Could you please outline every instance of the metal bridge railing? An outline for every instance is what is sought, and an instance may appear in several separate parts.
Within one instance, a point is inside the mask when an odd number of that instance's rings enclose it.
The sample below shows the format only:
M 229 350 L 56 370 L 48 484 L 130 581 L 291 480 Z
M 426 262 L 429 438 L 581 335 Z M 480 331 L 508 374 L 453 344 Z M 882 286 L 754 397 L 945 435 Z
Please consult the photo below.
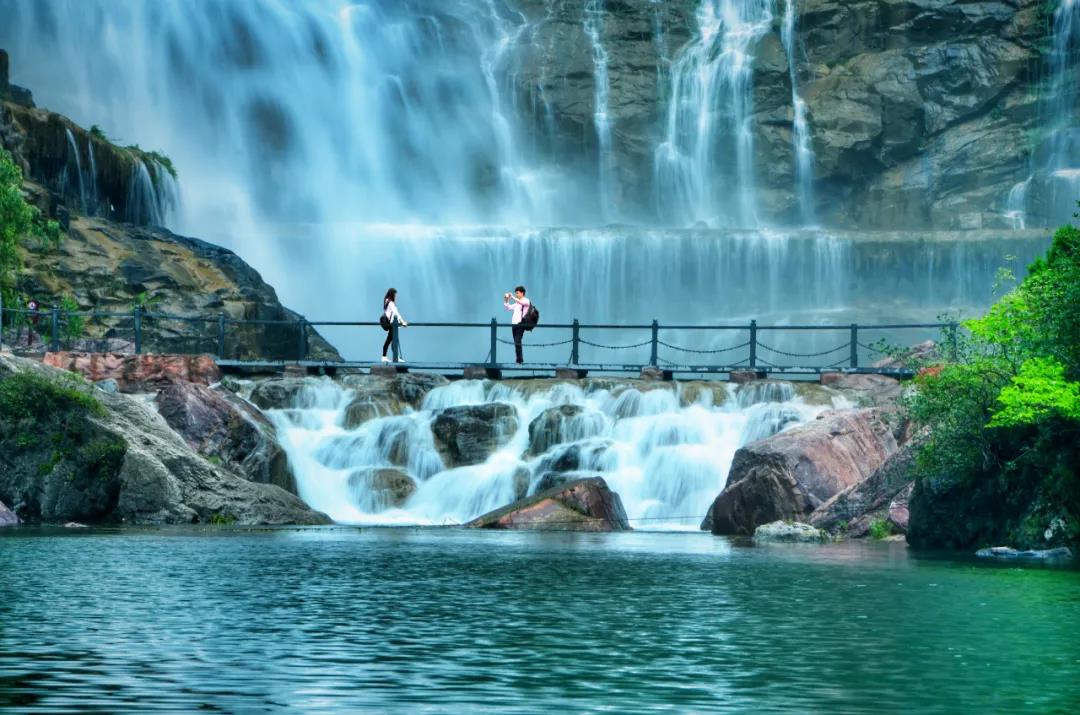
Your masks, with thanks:
M 529 350 L 566 348 L 551 364 L 597 368 L 649 366 L 684 371 L 725 372 L 735 370 L 789 371 L 861 368 L 862 359 L 888 353 L 881 341 L 875 342 L 868 336 L 914 331 L 945 331 L 947 347 L 955 351 L 957 323 L 806 325 L 760 325 L 755 319 L 746 324 L 660 324 L 657 320 L 643 324 L 585 324 L 576 319 L 569 323 L 539 324 L 525 342 Z M 378 328 L 378 322 L 238 319 L 226 315 L 182 316 L 136 308 L 127 312 L 66 311 L 57 305 L 44 309 L 0 308 L 0 347 L 136 354 L 146 352 L 213 355 L 218 358 L 239 361 L 333 361 L 312 353 L 313 340 L 322 340 L 317 329 Z M 487 354 L 483 359 L 459 364 L 500 367 L 500 345 L 512 355 L 512 342 L 499 331 L 509 332 L 510 325 L 493 319 L 487 323 L 461 322 L 410 322 L 410 328 L 487 330 Z M 790 334 L 835 335 L 837 341 L 802 349 L 794 347 Z M 401 355 L 400 326 L 395 322 L 391 327 L 391 350 L 395 361 Z M 713 341 L 706 345 L 687 336 L 703 334 Z M 594 359 L 584 360 L 583 347 L 591 353 Z M 604 338 L 618 330 L 618 339 Z

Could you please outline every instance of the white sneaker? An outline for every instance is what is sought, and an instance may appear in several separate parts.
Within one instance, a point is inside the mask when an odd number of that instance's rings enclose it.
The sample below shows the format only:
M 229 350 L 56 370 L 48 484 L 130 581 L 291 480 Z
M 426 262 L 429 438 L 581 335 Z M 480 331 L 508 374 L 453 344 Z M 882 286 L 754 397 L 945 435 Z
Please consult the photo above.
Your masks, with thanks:
M 396 361 L 399 363 L 403 363 L 407 362 L 405 358 L 401 357 L 398 357 L 400 358 Z
M 386 363 L 392 362 L 391 361 L 389 357 L 385 355 L 381 357 L 381 362 Z

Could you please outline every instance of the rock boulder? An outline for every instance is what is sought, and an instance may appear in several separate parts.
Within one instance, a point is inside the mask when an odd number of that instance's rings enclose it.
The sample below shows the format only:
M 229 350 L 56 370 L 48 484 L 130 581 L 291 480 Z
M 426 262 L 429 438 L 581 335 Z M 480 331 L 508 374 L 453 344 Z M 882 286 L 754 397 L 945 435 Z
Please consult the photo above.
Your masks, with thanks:
M 478 405 L 451 407 L 441 411 L 432 422 L 432 430 L 437 448 L 449 468 L 483 463 L 493 453 L 509 441 L 518 427 L 517 411 L 512 405 L 503 403 L 487 403 Z
M 919 445 L 917 440 L 904 445 L 891 455 L 867 478 L 845 489 L 829 499 L 810 514 L 806 521 L 813 526 L 834 533 L 845 533 L 849 536 L 858 537 L 868 535 L 868 524 L 875 519 L 889 519 L 893 502 L 897 499 L 895 531 L 905 533 L 907 524 L 907 500 L 914 477 L 913 468 Z M 854 529 L 857 522 L 863 526 Z
M 879 409 L 825 411 L 814 421 L 742 447 L 736 453 L 729 474 L 728 485 L 714 502 L 702 527 L 716 534 L 752 534 L 757 526 L 779 520 L 804 521 L 816 508 L 841 491 L 867 478 L 897 449 L 896 439 Z
M 20 521 L 17 515 L 13 512 L 2 502 L 0 502 L 0 527 L 4 527 L 18 525 Z
M 30 423 L 17 426 L 32 433 L 60 435 L 62 449 L 46 441 L 9 440 L 11 424 L 0 431 L 0 499 L 9 504 L 23 521 L 53 523 L 65 522 L 143 524 L 228 522 L 242 524 L 328 524 L 328 517 L 309 508 L 296 496 L 274 485 L 251 482 L 197 454 L 150 405 L 127 395 L 93 391 L 66 373 L 30 360 L 0 355 L 0 381 L 26 374 L 36 377 L 26 383 L 57 409 L 35 415 Z
M 511 529 L 557 531 L 626 531 L 631 529 L 619 495 L 610 490 L 603 478 L 593 477 L 553 487 L 484 515 L 467 524 L 468 528 Z
M 759 526 L 754 530 L 753 539 L 755 543 L 785 542 L 792 543 L 821 543 L 829 540 L 828 534 L 807 524 L 799 522 L 792 522 L 780 520 Z
M 278 444 L 274 427 L 259 410 L 226 390 L 217 390 L 192 382 L 174 382 L 157 395 L 155 402 L 162 417 L 195 451 L 211 460 L 217 460 L 241 476 L 251 481 L 276 485 L 292 493 L 296 493 L 295 479 L 289 468 L 287 457 Z

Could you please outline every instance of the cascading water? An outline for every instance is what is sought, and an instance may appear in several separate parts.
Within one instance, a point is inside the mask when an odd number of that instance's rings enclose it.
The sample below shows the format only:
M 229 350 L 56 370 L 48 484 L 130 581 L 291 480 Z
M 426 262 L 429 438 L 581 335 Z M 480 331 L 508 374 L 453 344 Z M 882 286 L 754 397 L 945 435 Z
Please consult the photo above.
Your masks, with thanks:
M 127 220 L 133 223 L 155 226 L 166 226 L 175 207 L 178 190 L 174 179 L 166 169 L 156 162 L 151 162 L 149 166 L 140 158 L 134 164 L 132 178 L 129 183 L 127 206 Z
M 611 218 L 614 197 L 613 182 L 611 131 L 611 123 L 608 112 L 609 77 L 608 72 L 608 56 L 603 43 L 603 32 L 604 0 L 588 0 L 585 9 L 585 31 L 590 41 L 593 61 L 594 103 L 593 117 L 597 143 L 599 202 L 599 216 L 604 223 Z
M 783 21 L 781 28 L 781 38 L 787 55 L 792 94 L 793 122 L 793 148 L 795 160 L 795 186 L 802 226 L 814 224 L 814 215 L 812 186 L 814 157 L 810 142 L 811 138 L 807 115 L 807 107 L 799 92 L 796 57 L 797 43 L 797 12 L 796 8 L 797 0 L 786 0 Z
M 751 226 L 757 224 L 753 162 L 753 136 L 749 119 L 752 111 L 753 45 L 772 28 L 772 0 L 701 0 L 696 13 L 696 37 L 680 51 L 672 66 L 672 96 L 669 102 L 665 139 L 656 150 L 655 184 L 658 212 L 682 223 L 701 221 L 726 226 Z
M 65 128 L 69 154 L 69 170 L 72 158 L 74 162 L 75 174 L 77 181 L 80 206 L 80 210 L 86 213 L 88 210 L 87 192 L 84 184 L 84 176 L 79 152 L 74 135 L 69 128 Z M 71 172 L 68 170 L 69 179 Z
M 422 410 L 372 419 L 352 429 L 345 428 L 345 413 L 354 396 L 349 387 L 328 380 L 312 381 L 298 394 L 294 408 L 268 412 L 296 475 L 301 498 L 338 521 L 358 523 L 461 523 L 563 480 L 600 474 L 621 497 L 632 523 L 639 528 L 696 528 L 712 500 L 723 488 L 734 452 L 742 445 L 817 416 L 825 407 L 805 404 L 790 385 L 771 383 L 746 387 L 685 385 L 641 391 L 633 387 L 559 385 L 511 388 L 499 383 L 462 381 L 434 389 L 425 399 Z M 493 403 L 511 404 L 518 419 L 518 429 L 481 464 L 447 469 L 432 437 L 431 422 L 446 407 Z M 529 425 L 549 409 L 570 405 L 575 409 L 552 430 L 530 430 Z M 843 397 L 834 397 L 835 406 L 849 405 Z
M 1005 213 L 1015 226 L 1025 227 L 1034 216 L 1044 225 L 1054 225 L 1071 220 L 1080 193 L 1080 0 L 1061 0 L 1054 13 L 1046 69 L 1046 76 L 1039 103 L 1041 140 L 1032 155 L 1033 172 L 1026 180 L 1015 185 L 1006 198 Z

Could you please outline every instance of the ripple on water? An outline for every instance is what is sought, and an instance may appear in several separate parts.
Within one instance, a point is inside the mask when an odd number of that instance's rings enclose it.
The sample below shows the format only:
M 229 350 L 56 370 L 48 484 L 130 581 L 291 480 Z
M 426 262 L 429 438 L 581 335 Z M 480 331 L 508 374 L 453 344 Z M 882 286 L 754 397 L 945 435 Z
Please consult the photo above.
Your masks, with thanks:
M 458 529 L 332 529 L 248 531 L 181 530 L 67 533 L 21 530 L 0 537 L 0 710 L 14 712 L 219 711 L 598 711 L 766 711 L 863 712 L 897 709 L 931 712 L 1068 710 L 1077 703 L 1080 674 L 1080 572 L 1068 570 L 1003 568 L 966 559 L 917 557 L 898 544 L 748 547 L 704 534 L 637 533 L 604 535 L 464 532 Z

